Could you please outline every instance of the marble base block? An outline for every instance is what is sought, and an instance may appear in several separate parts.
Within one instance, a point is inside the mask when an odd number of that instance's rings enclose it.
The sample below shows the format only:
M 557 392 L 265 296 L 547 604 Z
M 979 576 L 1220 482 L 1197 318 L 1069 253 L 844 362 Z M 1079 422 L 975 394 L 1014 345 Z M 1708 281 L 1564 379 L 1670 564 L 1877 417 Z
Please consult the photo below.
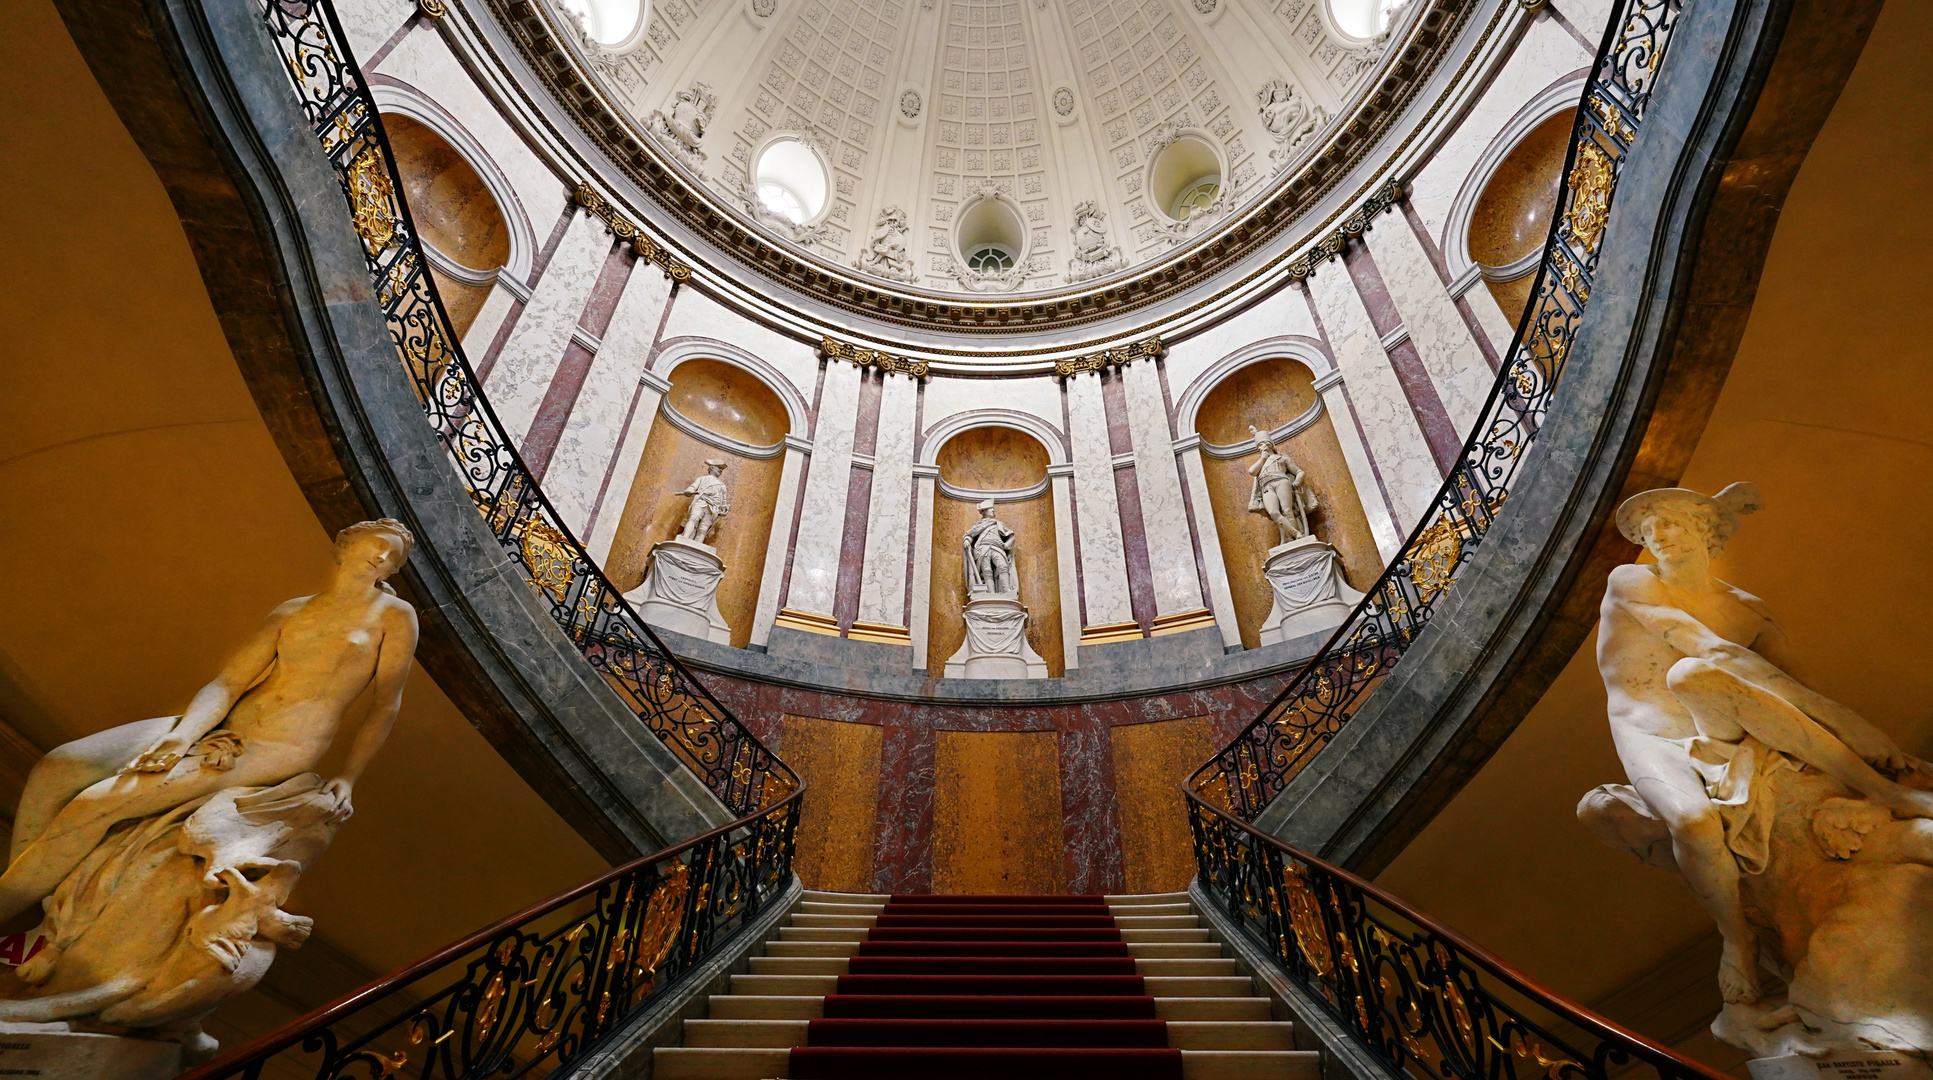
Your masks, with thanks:
M 1263 568 L 1273 593 L 1273 605 L 1259 632 L 1259 646 L 1276 644 L 1339 626 L 1363 594 L 1349 587 L 1344 579 L 1338 552 L 1330 545 L 1312 535 L 1271 548 Z
M 676 538 L 660 542 L 652 548 L 645 581 L 626 595 L 645 622 L 691 636 L 728 644 L 732 634 L 718 607 L 716 594 L 726 568 L 713 546 Z
M 58 1077 L 67 1080 L 167 1080 L 177 1075 L 182 1069 L 182 1045 L 174 1042 L 70 1031 L 65 1023 L 8 1023 L 0 1023 L 0 1075 Z
M 1833 1053 L 1817 1058 L 1800 1055 L 1758 1058 L 1748 1061 L 1747 1066 L 1753 1080 L 1926 1080 L 1933 1075 L 1933 1068 L 1924 1060 L 1898 1052 L 1873 1051 L 1866 1053 Z
M 945 664 L 942 677 L 978 679 L 1041 679 L 1049 677 L 1046 664 L 1027 642 L 1025 634 L 1029 619 L 1028 611 L 1015 596 L 988 593 L 970 596 L 963 613 L 967 631 L 966 639 L 962 646 Z

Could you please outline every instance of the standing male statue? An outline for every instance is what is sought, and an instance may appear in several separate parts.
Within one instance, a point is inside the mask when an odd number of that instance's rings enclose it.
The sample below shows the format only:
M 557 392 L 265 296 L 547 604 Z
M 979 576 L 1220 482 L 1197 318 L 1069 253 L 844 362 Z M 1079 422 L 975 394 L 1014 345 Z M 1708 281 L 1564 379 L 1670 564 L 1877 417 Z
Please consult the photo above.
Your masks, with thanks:
M 1655 565 L 1622 565 L 1611 572 L 1600 612 L 1597 660 L 1607 690 L 1613 739 L 1631 786 L 1593 791 L 1578 812 L 1592 827 L 1640 832 L 1648 821 L 1663 822 L 1672 854 L 1649 857 L 1677 867 L 1718 926 L 1724 944 L 1719 979 L 1725 1001 L 1744 1006 L 1764 995 L 1758 960 L 1760 946 L 1741 897 L 1742 875 L 1767 875 L 1783 835 L 1773 828 L 1781 805 L 1791 807 L 1794 792 L 1829 777 L 1862 796 L 1877 818 L 1859 818 L 1870 858 L 1880 854 L 1880 840 L 1901 848 L 1883 820 L 1933 818 L 1933 793 L 1901 785 L 1889 776 L 1924 782 L 1918 763 L 1868 721 L 1797 680 L 1786 637 L 1762 600 L 1710 575 L 1709 564 L 1737 529 L 1740 517 L 1762 506 L 1755 486 L 1739 482 L 1710 497 L 1679 487 L 1642 492 L 1621 505 L 1615 518 L 1622 534 L 1654 555 Z M 1865 812 L 1859 801 L 1834 799 L 1813 809 L 1812 831 L 1833 842 L 1828 864 L 1862 847 L 1839 819 Z M 1928 856 L 1916 848 L 1887 856 L 1924 863 Z M 1771 874 L 1800 872 L 1790 858 Z
M 1311 534 L 1307 516 L 1318 504 L 1314 493 L 1305 486 L 1305 474 L 1288 456 L 1277 452 L 1269 435 L 1250 425 L 1249 430 L 1259 457 L 1247 470 L 1254 478 L 1248 512 L 1264 514 L 1277 525 L 1282 545 Z
M 677 538 L 701 544 L 708 544 L 717 522 L 728 513 L 730 506 L 730 490 L 720 477 L 729 462 L 723 459 L 707 459 L 707 473 L 696 478 L 679 494 L 692 496 L 686 519 Z
M 1018 594 L 1014 566 L 1014 532 L 994 516 L 995 503 L 990 499 L 976 504 L 981 516 L 964 534 L 962 540 L 966 582 L 969 594 L 990 593 L 1010 596 Z

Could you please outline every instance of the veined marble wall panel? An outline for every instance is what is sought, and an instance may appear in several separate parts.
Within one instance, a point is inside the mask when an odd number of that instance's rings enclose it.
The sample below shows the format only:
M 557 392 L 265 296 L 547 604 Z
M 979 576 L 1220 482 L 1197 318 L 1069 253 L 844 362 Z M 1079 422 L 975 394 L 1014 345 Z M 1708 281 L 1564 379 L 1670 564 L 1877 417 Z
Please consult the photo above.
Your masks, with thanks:
M 1318 340 L 1321 335 L 1302 298 L 1294 288 L 1281 288 L 1235 317 L 1170 347 L 1163 360 L 1170 392 L 1177 402 L 1202 373 L 1217 361 L 1254 342 L 1284 336 L 1302 336 Z
M 516 302 L 516 296 L 499 282 L 491 288 L 487 297 L 480 306 L 469 328 L 460 338 L 465 355 L 475 364 L 486 355 L 512 305 Z
M 1442 479 L 1418 421 L 1374 329 L 1371 319 L 1346 270 L 1333 262 L 1322 267 L 1307 281 L 1365 436 L 1367 447 L 1389 496 L 1400 532 L 1406 532 L 1427 510 Z
M 1029 610 L 1028 643 L 1046 661 L 1050 677 L 1064 675 L 1065 655 L 1060 608 L 1059 560 L 1052 489 L 1026 501 L 998 503 L 995 515 L 1015 532 L 1016 569 L 1020 598 Z M 961 537 L 979 516 L 976 504 L 938 495 L 933 509 L 927 625 L 927 672 L 936 677 L 965 640 L 963 612 L 966 595 Z M 988 490 L 1008 490 L 1032 486 L 1047 477 L 1048 453 L 1031 435 L 1006 427 L 973 428 L 951 439 L 938 453 L 939 476 L 951 485 Z
M 931 892 L 938 894 L 1055 894 L 1064 890 L 1063 836 L 1057 731 L 998 732 L 941 730 L 935 733 Z
M 1272 591 L 1262 572 L 1267 552 L 1279 542 L 1279 531 L 1264 514 L 1248 512 L 1254 482 L 1248 471 L 1254 457 L 1222 459 L 1204 457 L 1202 470 L 1243 644 L 1251 649 L 1259 646 L 1259 628 L 1273 605 Z M 1306 482 L 1320 502 L 1310 521 L 1317 536 L 1338 548 L 1350 585 L 1366 590 L 1384 566 L 1330 416 L 1326 412 L 1319 420 L 1277 446 L 1304 470 Z M 1269 430 L 1306 411 L 1319 397 L 1308 369 L 1294 360 L 1278 359 L 1251 364 L 1233 373 L 1205 397 L 1197 418 L 1197 428 L 1205 442 L 1227 445 L 1248 441 L 1248 426 Z
M 563 238 L 486 379 L 485 389 L 495 412 L 520 446 L 548 389 L 614 240 L 600 220 L 580 212 L 575 214 Z
M 1041 418 L 1058 431 L 1062 426 L 1063 420 L 1058 380 L 1050 376 L 992 381 L 981 379 L 946 378 L 937 376 L 928 380 L 922 421 L 928 430 L 947 417 L 963 412 L 982 410 L 992 407 L 1026 413 Z
M 842 361 L 827 364 L 813 435 L 813 452 L 806 482 L 806 493 L 793 546 L 791 577 L 784 607 L 828 617 L 833 615 L 849 486 L 860 383 L 860 369 Z
M 779 334 L 730 310 L 698 291 L 689 289 L 682 292 L 664 331 L 664 341 L 688 337 L 701 337 L 732 343 L 769 364 L 786 378 L 805 401 L 811 402 L 818 377 L 819 358 L 813 346 Z M 793 433 L 802 437 L 808 433 L 799 431 Z
M 874 837 L 880 782 L 881 727 L 785 714 L 776 751 L 812 787 L 797 824 L 794 868 L 808 889 L 869 893 L 872 884 Z
M 1173 435 L 1156 365 L 1145 361 L 1127 366 L 1122 373 L 1142 515 L 1158 617 L 1204 608 L 1199 574 L 1173 450 Z
M 1594 45 L 1600 40 L 1609 18 L 1614 0 L 1553 0 L 1552 6 L 1565 16 L 1585 39 Z
M 759 601 L 755 612 L 749 644 L 763 648 L 767 643 L 780 607 L 781 589 L 788 560 L 789 548 L 784 543 L 772 543 L 768 541 L 759 588 Z M 775 501 L 775 529 L 789 529 L 808 458 L 806 454 L 789 443 L 781 458 L 781 473 Z
M 1551 18 L 1534 19 L 1514 51 L 1482 97 L 1411 182 L 1409 199 L 1439 246 L 1445 243 L 1443 232 L 1452 204 L 1481 154 L 1525 103 L 1568 73 L 1590 66 L 1593 56 Z
M 906 617 L 906 592 L 908 585 L 908 536 L 911 520 L 915 425 L 920 384 L 910 378 L 889 374 L 882 386 L 858 617 L 859 621 L 901 627 Z
M 640 267 L 631 276 L 617 306 L 544 476 L 544 490 L 568 525 L 580 536 L 608 476 L 614 485 L 621 484 L 611 467 L 628 419 L 637 427 L 638 457 L 656 409 L 639 414 L 632 413 L 634 403 L 642 404 L 639 380 L 651 355 L 652 343 L 673 285 L 652 267 Z
M 1465 435 L 1476 422 L 1495 376 L 1416 234 L 1398 214 L 1385 215 L 1377 227 L 1362 236 L 1451 421 Z
M 419 8 L 414 0 L 339 0 L 333 5 L 354 56 L 364 62 L 392 37 Z M 419 27 L 418 32 L 435 33 L 427 27 Z
M 677 429 L 658 411 L 650 421 L 648 438 L 626 500 L 604 570 L 618 588 L 629 591 L 642 581 L 652 545 L 676 535 L 684 521 L 690 501 L 679 493 L 705 469 L 705 460 L 718 457 L 731 462 L 723 476 L 732 491 L 732 509 L 718 524 L 712 540 L 727 568 L 717 596 L 720 610 L 732 630 L 732 645 L 743 648 L 751 639 L 758 607 L 766 556 L 778 527 L 774 519 L 787 454 L 758 460 L 727 452 Z M 694 360 L 678 366 L 664 402 L 712 432 L 755 445 L 771 445 L 784 437 L 788 417 L 781 400 L 751 374 L 720 361 Z M 633 430 L 644 426 L 643 418 L 636 419 Z
M 1177 786 L 1217 750 L 1211 718 L 1201 716 L 1119 726 L 1110 729 L 1126 888 L 1129 893 L 1183 891 L 1196 872 L 1188 813 Z
M 1074 498 L 1081 559 L 1082 592 L 1087 626 L 1121 623 L 1133 620 L 1119 510 L 1112 470 L 1109 436 L 1099 376 L 1085 372 L 1066 381 L 1069 432 L 1074 470 Z
M 471 78 L 432 27 L 422 25 L 403 40 L 378 66 L 378 73 L 412 86 L 445 110 L 487 151 L 492 161 L 512 185 L 540 246 L 571 197 L 568 184 L 537 156 Z M 509 207 L 502 208 L 507 216 L 515 212 Z

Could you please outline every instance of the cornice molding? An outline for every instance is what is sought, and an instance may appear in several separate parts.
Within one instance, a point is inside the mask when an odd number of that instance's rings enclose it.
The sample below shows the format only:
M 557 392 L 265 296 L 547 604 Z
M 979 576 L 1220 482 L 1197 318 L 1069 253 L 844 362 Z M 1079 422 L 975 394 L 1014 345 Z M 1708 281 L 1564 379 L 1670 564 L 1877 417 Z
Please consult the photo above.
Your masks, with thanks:
M 1107 369 L 1124 367 L 1136 360 L 1144 358 L 1157 359 L 1163 354 L 1165 347 L 1160 336 L 1156 335 L 1139 341 L 1059 361 L 1055 363 L 1054 375 L 1064 379 L 1086 371 L 1103 371 Z
M 915 359 L 883 352 L 824 336 L 819 347 L 820 356 L 826 360 L 843 360 L 859 368 L 876 367 L 886 374 L 903 374 L 917 380 L 928 377 L 929 365 L 925 360 Z

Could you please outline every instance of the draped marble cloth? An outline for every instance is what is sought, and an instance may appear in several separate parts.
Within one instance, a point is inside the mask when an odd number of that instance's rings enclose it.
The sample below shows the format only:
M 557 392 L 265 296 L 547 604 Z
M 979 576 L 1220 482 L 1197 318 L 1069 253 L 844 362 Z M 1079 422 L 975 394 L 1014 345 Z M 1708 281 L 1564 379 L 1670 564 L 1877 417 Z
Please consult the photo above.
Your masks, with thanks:
M 1798 772 L 1804 769 L 1803 764 L 1749 736 L 1737 743 L 1697 736 L 1676 741 L 1685 746 L 1694 769 L 1699 773 L 1723 824 L 1726 842 L 1745 874 L 1763 874 L 1770 863 L 1771 832 L 1776 812 L 1778 774 L 1783 771 Z
M 1003 610 L 972 610 L 966 616 L 967 641 L 970 654 L 1021 655 L 1029 614 L 1021 608 Z
M 721 570 L 720 564 L 714 559 L 667 544 L 661 544 L 653 550 L 651 595 L 679 605 L 701 610 L 713 602 Z

